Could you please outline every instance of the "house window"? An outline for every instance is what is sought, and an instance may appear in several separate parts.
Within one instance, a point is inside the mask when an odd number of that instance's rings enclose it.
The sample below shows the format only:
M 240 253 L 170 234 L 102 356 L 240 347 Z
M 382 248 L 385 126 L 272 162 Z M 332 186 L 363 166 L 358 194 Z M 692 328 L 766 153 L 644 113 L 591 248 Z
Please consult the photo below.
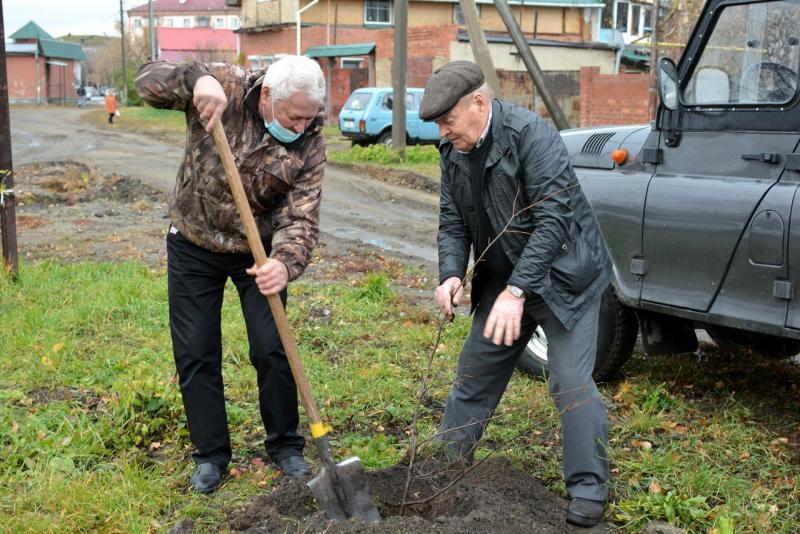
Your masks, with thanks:
M 268 56 L 251 55 L 247 57 L 250 64 L 250 70 L 257 70 L 262 69 L 267 67 L 275 61 L 275 57 L 270 55 Z
M 139 18 L 135 18 L 133 19 L 134 27 L 137 28 L 141 28 L 142 26 L 142 20 Z
M 466 24 L 462 9 L 460 3 L 454 3 L 453 6 L 453 21 L 455 24 L 464 25 Z M 480 12 L 481 4 L 475 4 L 477 11 L 479 19 L 480 17 Z
M 191 19 L 189 18 L 184 18 L 183 21 L 183 26 L 184 28 L 188 28 L 191 27 Z
M 341 68 L 346 69 L 358 69 L 363 68 L 363 62 L 364 62 L 363 58 L 342 57 L 340 63 Z
M 652 9 L 646 6 L 643 6 L 643 21 L 642 26 L 643 33 L 652 33 Z
M 392 4 L 391 0 L 365 0 L 365 11 L 364 20 L 365 24 L 392 24 Z
M 196 17 L 196 26 L 198 27 L 205 28 L 210 27 L 210 17 L 205 16 L 207 17 Z
M 616 29 L 624 33 L 628 33 L 628 20 L 629 2 L 617 2 L 616 7 L 616 14 L 615 29 Z
M 640 26 L 642 10 L 642 6 L 637 4 L 633 4 L 631 10 L 631 16 L 629 29 L 629 33 L 633 35 L 641 35 Z
M 172 18 L 165 18 L 163 22 L 165 27 L 173 27 L 173 25 L 174 23 Z
M 239 18 L 237 17 L 230 17 L 230 27 L 233 29 L 238 29 L 239 27 Z
M 225 18 L 223 17 L 216 17 L 215 23 L 215 27 L 218 28 L 224 28 L 225 26 Z

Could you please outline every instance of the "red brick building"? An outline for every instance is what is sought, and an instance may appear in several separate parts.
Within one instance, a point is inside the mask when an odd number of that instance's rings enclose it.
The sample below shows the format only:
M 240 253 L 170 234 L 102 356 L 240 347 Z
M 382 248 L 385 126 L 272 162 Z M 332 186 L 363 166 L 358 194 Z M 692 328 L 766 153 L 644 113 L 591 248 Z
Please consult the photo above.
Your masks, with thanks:
M 8 97 L 10 102 L 15 103 L 27 102 L 32 103 L 61 103 L 77 101 L 76 89 L 81 79 L 81 67 L 80 62 L 87 59 L 80 45 L 69 43 L 55 39 L 32 21 L 31 21 L 8 37 L 13 41 L 6 44 L 6 53 L 8 88 Z

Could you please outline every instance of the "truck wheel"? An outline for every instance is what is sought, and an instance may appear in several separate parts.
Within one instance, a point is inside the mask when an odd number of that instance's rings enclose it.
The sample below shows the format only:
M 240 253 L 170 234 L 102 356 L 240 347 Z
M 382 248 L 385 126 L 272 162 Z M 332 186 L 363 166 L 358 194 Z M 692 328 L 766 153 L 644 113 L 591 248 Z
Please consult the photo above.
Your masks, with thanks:
M 593 374 L 595 380 L 602 381 L 612 377 L 631 356 L 637 339 L 638 331 L 638 323 L 634 312 L 620 303 L 615 296 L 613 288 L 610 284 L 602 296 L 598 326 L 597 352 Z M 547 341 L 543 330 L 539 327 L 531 338 L 517 365 L 519 371 L 532 376 L 543 377 L 547 376 Z
M 729 349 L 743 347 L 754 351 L 765 356 L 780 359 L 792 357 L 800 353 L 800 341 L 771 335 L 750 332 L 722 326 L 708 326 L 704 329 L 709 335 L 720 347 Z
M 377 142 L 385 147 L 385 148 L 390 149 L 393 147 L 392 138 L 392 130 L 387 130 L 381 134 L 378 138 Z

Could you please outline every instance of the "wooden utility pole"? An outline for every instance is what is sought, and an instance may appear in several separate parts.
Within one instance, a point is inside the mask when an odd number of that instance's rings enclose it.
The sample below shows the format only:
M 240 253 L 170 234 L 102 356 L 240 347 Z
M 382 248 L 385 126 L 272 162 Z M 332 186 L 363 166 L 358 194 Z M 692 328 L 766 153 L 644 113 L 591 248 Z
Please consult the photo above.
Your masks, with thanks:
M 475 60 L 483 72 L 486 82 L 495 94 L 496 98 L 500 98 L 500 82 L 493 64 L 485 35 L 480 25 L 479 16 L 474 0 L 459 0 L 461 8 L 470 38 L 470 43 Z
M 555 98 L 551 94 L 546 84 L 543 73 L 531 50 L 529 45 L 510 9 L 506 0 L 495 0 L 495 5 L 522 59 L 536 86 L 554 123 L 558 130 L 566 129 L 570 127 L 569 123 Z
M 13 187 L 13 166 L 11 144 L 10 123 L 8 97 L 8 89 L 3 12 L 2 0 L 0 0 L 0 222 L 2 237 L 2 249 L 5 268 L 15 280 L 18 274 L 18 256 L 16 230 L 15 205 Z
M 392 119 L 392 147 L 400 152 L 401 159 L 405 160 L 406 122 L 406 108 L 405 104 L 406 86 L 407 40 L 408 0 L 394 0 L 394 55 L 392 63 L 393 92 Z
M 123 85 L 122 90 L 122 102 L 123 106 L 128 106 L 128 84 L 126 62 L 126 52 L 125 29 L 124 19 L 123 0 L 120 0 L 119 4 L 120 8 L 120 20 L 121 42 L 121 52 Z

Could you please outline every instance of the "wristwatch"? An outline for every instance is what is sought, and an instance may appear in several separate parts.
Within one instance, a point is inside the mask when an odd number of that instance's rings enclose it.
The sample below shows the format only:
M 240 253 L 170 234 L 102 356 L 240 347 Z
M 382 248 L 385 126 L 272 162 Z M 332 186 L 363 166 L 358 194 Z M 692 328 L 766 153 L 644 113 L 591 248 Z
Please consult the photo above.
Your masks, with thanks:
M 522 298 L 524 299 L 526 295 L 522 289 L 516 286 L 510 284 L 506 286 L 506 288 L 511 294 L 513 296 L 517 298 Z

